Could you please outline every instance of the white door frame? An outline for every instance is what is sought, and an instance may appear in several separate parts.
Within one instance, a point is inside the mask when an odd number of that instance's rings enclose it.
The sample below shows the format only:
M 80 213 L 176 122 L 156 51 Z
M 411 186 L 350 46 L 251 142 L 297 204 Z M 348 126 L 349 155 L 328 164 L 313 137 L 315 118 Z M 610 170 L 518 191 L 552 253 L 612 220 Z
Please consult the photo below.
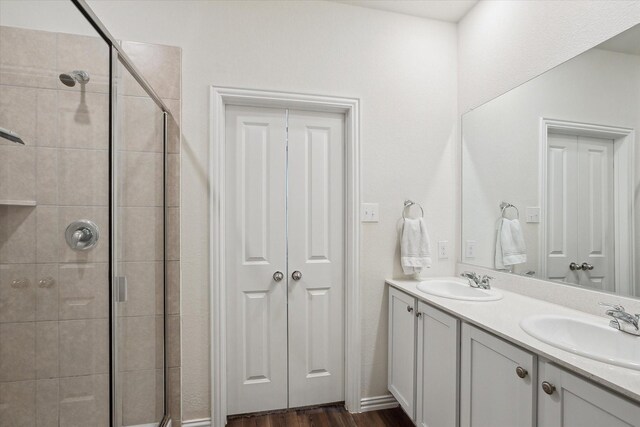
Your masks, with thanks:
M 539 254 L 540 272 L 542 276 L 546 278 L 547 268 L 547 226 L 545 218 L 547 206 L 547 188 L 548 134 L 552 131 L 556 133 L 610 139 L 614 140 L 614 230 L 615 275 L 616 293 L 623 295 L 632 295 L 632 284 L 635 276 L 634 249 L 634 205 L 633 200 L 635 155 L 635 129 L 582 123 L 545 118 L 540 121 L 540 163 L 539 188 L 541 212 L 541 224 L 539 232 Z
M 210 86 L 210 138 L 209 175 L 212 182 L 210 189 L 210 243 L 211 265 L 210 271 L 211 371 L 211 427 L 223 427 L 226 422 L 226 330 L 225 283 L 224 259 L 225 253 L 224 235 L 225 165 L 225 113 L 227 104 L 260 107 L 285 108 L 345 114 L 345 301 L 345 402 L 348 412 L 359 412 L 361 399 L 361 347 L 359 261 L 360 227 L 359 217 L 360 191 L 359 108 L 359 100 L 354 98 L 342 98 L 313 95 L 220 87 Z

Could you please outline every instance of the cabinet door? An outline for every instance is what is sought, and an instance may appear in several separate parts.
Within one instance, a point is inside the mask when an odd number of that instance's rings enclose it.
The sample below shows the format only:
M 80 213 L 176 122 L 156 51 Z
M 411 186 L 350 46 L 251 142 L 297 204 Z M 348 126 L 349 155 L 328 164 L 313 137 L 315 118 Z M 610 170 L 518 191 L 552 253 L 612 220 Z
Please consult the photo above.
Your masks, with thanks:
M 389 321 L 388 352 L 388 388 L 404 410 L 413 421 L 415 417 L 415 374 L 415 327 L 416 321 L 415 313 L 416 299 L 394 288 L 389 287 Z
M 536 368 L 535 356 L 507 342 L 467 324 L 462 324 L 461 354 L 461 427 L 527 427 L 535 425 L 535 413 L 534 409 Z M 517 374 L 517 368 L 525 369 L 521 372 L 523 379 Z
M 458 356 L 458 330 L 459 320 L 422 302 L 418 302 L 417 355 L 416 419 L 416 424 L 420 427 L 456 427 L 458 418 L 457 414 Z
M 547 362 L 541 362 L 539 369 L 539 383 L 538 418 L 540 427 L 619 427 L 640 426 L 640 405 L 596 385 Z M 541 387 L 544 381 L 556 388 L 549 395 Z

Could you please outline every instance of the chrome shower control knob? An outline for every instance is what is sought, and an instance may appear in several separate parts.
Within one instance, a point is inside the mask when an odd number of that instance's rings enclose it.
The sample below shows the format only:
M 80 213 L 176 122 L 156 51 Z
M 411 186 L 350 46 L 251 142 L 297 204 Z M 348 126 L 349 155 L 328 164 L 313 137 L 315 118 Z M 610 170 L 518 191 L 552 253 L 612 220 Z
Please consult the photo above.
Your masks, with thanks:
M 284 274 L 282 272 L 278 271 L 276 271 L 273 275 L 273 280 L 277 282 L 279 282 L 284 278 Z
M 588 263 L 584 262 L 581 266 L 581 269 L 584 271 L 590 271 L 594 269 L 594 266 Z
M 292 274 L 293 281 L 294 280 L 299 281 L 302 277 L 302 273 L 299 271 L 294 271 Z
M 97 244 L 99 237 L 99 228 L 94 222 L 87 220 L 79 220 L 73 222 L 66 228 L 65 237 L 67 243 L 72 250 L 82 251 L 90 249 Z
M 528 371 L 524 368 L 520 366 L 519 365 L 516 369 L 516 373 L 519 378 L 524 378 L 528 375 Z
M 582 268 L 583 267 L 574 262 L 570 263 L 569 267 L 571 271 L 581 270 Z
M 546 381 L 543 381 L 541 385 L 543 390 L 546 394 L 550 395 L 554 393 L 556 389 L 555 386 L 550 383 Z

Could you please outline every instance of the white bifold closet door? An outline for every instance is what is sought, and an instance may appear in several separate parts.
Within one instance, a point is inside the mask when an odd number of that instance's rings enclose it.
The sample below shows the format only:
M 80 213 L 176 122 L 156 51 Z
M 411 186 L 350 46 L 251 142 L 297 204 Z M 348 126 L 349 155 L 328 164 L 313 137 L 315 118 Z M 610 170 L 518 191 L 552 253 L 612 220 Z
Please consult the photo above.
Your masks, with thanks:
M 614 223 L 614 144 L 612 140 L 573 135 L 549 134 L 547 177 L 547 274 L 548 278 L 611 291 L 615 290 Z M 571 270 L 569 266 L 572 262 L 581 265 L 585 262 L 593 266 L 592 270 Z
M 238 106 L 227 106 L 226 115 L 225 168 L 225 266 L 227 314 L 226 342 L 227 348 L 227 411 L 229 415 L 344 401 L 344 119 L 343 115 L 279 109 Z M 282 272 L 284 277 L 279 282 L 273 278 L 275 272 Z

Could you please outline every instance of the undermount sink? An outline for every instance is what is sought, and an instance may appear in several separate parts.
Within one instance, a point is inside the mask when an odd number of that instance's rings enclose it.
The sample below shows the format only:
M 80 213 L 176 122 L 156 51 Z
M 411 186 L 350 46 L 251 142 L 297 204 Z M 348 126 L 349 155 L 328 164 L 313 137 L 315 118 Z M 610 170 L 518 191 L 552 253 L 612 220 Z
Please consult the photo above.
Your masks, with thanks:
M 469 285 L 468 281 L 455 278 L 439 278 L 422 281 L 417 285 L 418 290 L 431 295 L 459 300 L 472 301 L 494 301 L 502 299 L 502 294 L 494 289 L 488 289 L 474 288 Z
M 607 325 L 605 320 L 600 323 L 583 319 L 554 315 L 535 315 L 523 319 L 520 323 L 520 327 L 527 333 L 537 339 L 555 347 L 596 360 L 615 365 L 633 369 L 640 370 L 640 337 L 622 332 Z

